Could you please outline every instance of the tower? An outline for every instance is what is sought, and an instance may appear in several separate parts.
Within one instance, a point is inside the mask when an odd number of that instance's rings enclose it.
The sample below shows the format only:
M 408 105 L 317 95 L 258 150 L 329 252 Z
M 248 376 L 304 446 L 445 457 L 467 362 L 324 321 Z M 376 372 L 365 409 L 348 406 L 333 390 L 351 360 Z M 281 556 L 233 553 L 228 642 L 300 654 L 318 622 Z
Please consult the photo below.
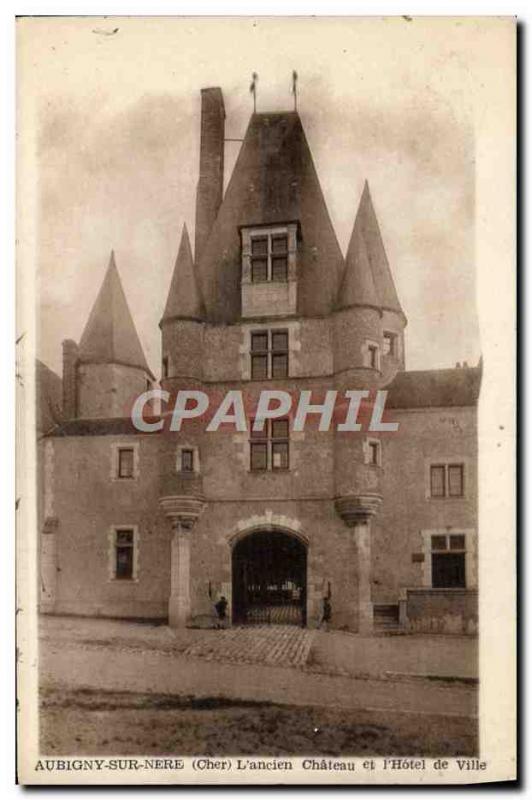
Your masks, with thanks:
M 196 428 L 182 433 L 173 432 L 166 428 L 162 436 L 159 451 L 159 500 L 161 508 L 172 525 L 171 556 L 171 593 L 169 601 L 169 619 L 171 625 L 184 626 L 188 620 L 190 609 L 190 587 L 189 583 L 191 531 L 204 506 L 202 479 L 199 470 L 201 431 Z M 203 365 L 204 307 L 197 281 L 187 228 L 184 224 L 166 305 L 160 324 L 162 336 L 162 368 L 161 387 L 173 395 L 181 389 L 202 389 Z
M 150 387 L 154 377 L 149 368 L 131 314 L 112 252 L 105 277 L 88 319 L 78 347 L 71 339 L 63 343 L 64 408 L 66 418 L 106 418 L 127 416 L 136 397 Z
M 368 390 L 373 392 L 390 382 L 399 369 L 404 369 L 404 330 L 406 319 L 399 302 L 382 240 L 368 185 L 366 180 L 361 198 L 347 252 L 345 270 L 339 291 L 334 322 L 334 367 L 336 384 L 339 390 Z M 335 444 L 335 503 L 337 511 L 349 528 L 353 528 L 358 560 L 358 631 L 370 630 L 373 624 L 370 585 L 371 561 L 371 519 L 377 512 L 382 502 L 382 442 L 377 438 L 365 437 L 349 432 L 337 432 Z

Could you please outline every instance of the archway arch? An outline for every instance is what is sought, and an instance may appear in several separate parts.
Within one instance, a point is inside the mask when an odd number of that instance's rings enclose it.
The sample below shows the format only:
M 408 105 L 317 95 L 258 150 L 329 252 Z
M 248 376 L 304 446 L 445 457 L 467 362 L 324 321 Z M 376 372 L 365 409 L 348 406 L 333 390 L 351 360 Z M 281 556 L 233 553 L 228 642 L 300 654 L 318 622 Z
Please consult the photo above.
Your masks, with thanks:
M 302 536 L 276 526 L 250 528 L 233 539 L 232 554 L 232 617 L 235 624 L 283 624 L 306 625 L 307 577 L 307 544 Z

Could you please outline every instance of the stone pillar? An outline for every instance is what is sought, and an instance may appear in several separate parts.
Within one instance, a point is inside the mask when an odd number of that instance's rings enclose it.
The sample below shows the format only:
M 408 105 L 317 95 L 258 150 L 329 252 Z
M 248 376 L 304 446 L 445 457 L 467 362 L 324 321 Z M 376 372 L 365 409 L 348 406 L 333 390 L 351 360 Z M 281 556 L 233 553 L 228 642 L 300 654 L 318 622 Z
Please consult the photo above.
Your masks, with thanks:
M 348 528 L 353 529 L 357 558 L 357 576 L 358 584 L 356 616 L 357 620 L 356 625 L 359 634 L 371 634 L 373 630 L 373 609 L 371 599 L 371 518 L 376 514 L 382 499 L 380 495 L 367 493 L 363 495 L 347 495 L 336 499 L 335 504 L 337 512 Z
M 169 623 L 170 627 L 185 628 L 190 614 L 190 530 L 180 519 L 173 520 L 173 534 L 171 544 L 171 586 L 169 602 Z
M 373 630 L 373 611 L 371 599 L 371 556 L 370 517 L 363 519 L 359 519 L 354 522 L 353 527 L 354 536 L 357 553 L 358 573 L 358 632 L 364 634 L 370 634 Z
M 39 610 L 43 613 L 53 613 L 55 604 L 56 595 L 57 573 L 57 555 L 56 532 L 58 524 L 58 520 L 53 517 L 46 517 L 41 534 L 40 563 L 40 595 Z
M 172 522 L 170 592 L 169 603 L 169 623 L 170 627 L 185 628 L 190 618 L 191 610 L 190 577 L 190 558 L 192 530 L 205 505 L 203 497 L 188 495 L 167 495 L 160 498 L 159 502 L 165 514 Z

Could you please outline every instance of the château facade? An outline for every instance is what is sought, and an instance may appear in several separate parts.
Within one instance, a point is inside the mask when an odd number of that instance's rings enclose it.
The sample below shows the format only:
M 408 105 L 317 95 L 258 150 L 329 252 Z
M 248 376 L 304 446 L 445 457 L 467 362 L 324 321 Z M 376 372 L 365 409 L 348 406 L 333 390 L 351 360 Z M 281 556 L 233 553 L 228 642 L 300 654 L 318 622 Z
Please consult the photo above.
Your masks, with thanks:
M 253 113 L 224 195 L 225 108 L 220 88 L 202 89 L 200 164 L 197 190 L 194 253 L 185 226 L 160 328 L 163 343 L 159 386 L 171 394 L 194 388 L 220 400 L 230 390 L 241 390 L 252 409 L 262 389 L 270 389 L 322 398 L 328 390 L 387 390 L 386 413 L 400 427 L 395 433 L 320 431 L 315 424 L 295 433 L 291 415 L 267 422 L 262 432 L 224 427 L 214 434 L 200 424 L 184 425 L 181 431 L 142 433 L 130 421 L 134 399 L 157 383 L 148 365 L 124 295 L 114 255 L 79 343 L 63 342 L 62 417 L 40 439 L 40 609 L 45 613 L 164 619 L 174 626 L 212 625 L 213 604 L 224 595 L 232 624 L 270 623 L 319 624 L 325 596 L 332 607 L 332 627 L 367 633 L 385 628 L 432 632 L 476 632 L 477 624 L 477 410 L 481 367 L 405 372 L 405 317 L 393 280 L 368 183 L 363 188 L 346 257 L 339 248 L 298 112 Z

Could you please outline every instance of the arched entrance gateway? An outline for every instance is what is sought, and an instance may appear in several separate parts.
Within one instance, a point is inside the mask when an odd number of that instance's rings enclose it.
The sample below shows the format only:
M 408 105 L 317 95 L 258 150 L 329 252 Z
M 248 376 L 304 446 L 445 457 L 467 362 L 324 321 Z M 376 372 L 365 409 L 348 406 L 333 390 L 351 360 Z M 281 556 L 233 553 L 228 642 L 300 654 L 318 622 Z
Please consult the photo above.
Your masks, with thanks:
M 306 625 L 307 573 L 307 548 L 299 538 L 286 532 L 272 529 L 263 529 L 250 533 L 242 538 L 234 545 L 232 553 L 232 578 L 233 624 L 285 624 Z

